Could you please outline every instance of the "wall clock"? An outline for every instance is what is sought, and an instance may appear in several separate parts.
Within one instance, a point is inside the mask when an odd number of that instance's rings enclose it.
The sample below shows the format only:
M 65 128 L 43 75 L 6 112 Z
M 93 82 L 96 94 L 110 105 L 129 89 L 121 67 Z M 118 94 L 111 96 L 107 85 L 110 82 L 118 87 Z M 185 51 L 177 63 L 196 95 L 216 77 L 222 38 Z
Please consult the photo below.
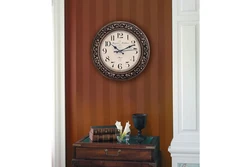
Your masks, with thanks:
M 150 45 L 148 40 L 146 36 L 142 30 L 135 25 L 131 23 L 123 21 L 115 21 L 104 26 L 96 35 L 93 42 L 92 47 L 92 57 L 95 67 L 106 77 L 110 79 L 118 80 L 123 81 L 131 79 L 137 76 L 144 70 L 148 63 L 150 56 Z

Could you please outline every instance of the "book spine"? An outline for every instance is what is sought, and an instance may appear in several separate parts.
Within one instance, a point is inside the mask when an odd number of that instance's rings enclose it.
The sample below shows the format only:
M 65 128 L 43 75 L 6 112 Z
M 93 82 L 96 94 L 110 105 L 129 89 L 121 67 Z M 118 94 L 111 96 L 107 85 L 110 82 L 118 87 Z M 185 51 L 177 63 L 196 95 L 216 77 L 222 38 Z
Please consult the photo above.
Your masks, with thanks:
M 107 134 L 113 134 L 118 133 L 118 129 L 116 128 L 101 128 L 95 129 L 91 128 L 91 133 L 95 134 L 93 135 Z
M 89 137 L 91 141 L 99 142 L 106 141 L 116 141 L 116 135 L 114 134 L 109 134 L 95 135 L 93 133 L 89 132 Z

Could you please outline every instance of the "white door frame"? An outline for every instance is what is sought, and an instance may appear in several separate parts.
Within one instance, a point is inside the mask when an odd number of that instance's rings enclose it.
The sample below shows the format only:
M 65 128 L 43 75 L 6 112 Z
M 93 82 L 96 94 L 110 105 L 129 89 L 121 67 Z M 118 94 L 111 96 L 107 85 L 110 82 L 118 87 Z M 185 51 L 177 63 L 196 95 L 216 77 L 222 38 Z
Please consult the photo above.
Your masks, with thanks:
M 199 40 L 200 36 L 199 29 L 199 0 L 172 0 L 172 45 L 173 51 L 172 55 L 173 77 L 173 138 L 168 150 L 171 154 L 172 160 L 172 167 L 193 166 L 199 166 L 200 140 L 199 97 Z
M 53 4 L 53 10 L 54 32 L 54 42 L 55 64 L 55 98 L 54 129 L 54 137 L 52 153 L 52 166 L 55 167 L 65 167 L 66 165 L 66 135 L 65 102 L 65 31 L 64 27 L 65 23 L 65 13 L 64 6 L 65 0 L 52 0 Z

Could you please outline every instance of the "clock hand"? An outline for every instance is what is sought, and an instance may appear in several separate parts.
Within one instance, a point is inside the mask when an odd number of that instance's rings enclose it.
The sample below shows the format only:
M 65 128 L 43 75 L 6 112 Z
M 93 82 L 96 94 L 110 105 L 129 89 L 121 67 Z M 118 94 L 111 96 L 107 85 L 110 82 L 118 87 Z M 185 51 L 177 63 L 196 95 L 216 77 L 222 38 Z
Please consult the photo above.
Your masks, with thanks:
M 120 51 L 117 47 L 112 44 L 111 44 L 114 48 L 115 49 L 119 51 Z
M 118 53 L 119 53 L 119 52 L 123 54 L 125 54 L 122 52 L 127 50 L 125 49 L 132 48 L 130 47 L 135 46 L 135 44 L 133 44 L 125 48 L 120 50 L 118 49 L 117 48 L 117 47 L 111 44 L 115 49 L 116 49 L 118 50 L 113 52 Z
M 118 51 L 113 51 L 116 53 L 121 52 L 123 55 L 124 53 L 111 43 L 111 44 L 114 48 L 115 49 Z
M 135 46 L 135 44 L 131 45 L 125 48 L 120 50 L 121 51 L 122 51 L 129 48 L 133 46 Z
M 132 45 L 130 46 L 128 46 L 128 47 L 118 51 L 113 51 L 116 53 L 120 52 L 123 53 L 125 51 L 136 51 L 138 49 L 136 48 L 132 48 L 134 49 L 126 50 L 128 49 L 132 46 L 134 46 Z
M 120 52 L 123 53 L 125 51 L 136 51 L 136 49 L 132 49 L 130 50 L 126 50 L 114 51 L 116 53 Z

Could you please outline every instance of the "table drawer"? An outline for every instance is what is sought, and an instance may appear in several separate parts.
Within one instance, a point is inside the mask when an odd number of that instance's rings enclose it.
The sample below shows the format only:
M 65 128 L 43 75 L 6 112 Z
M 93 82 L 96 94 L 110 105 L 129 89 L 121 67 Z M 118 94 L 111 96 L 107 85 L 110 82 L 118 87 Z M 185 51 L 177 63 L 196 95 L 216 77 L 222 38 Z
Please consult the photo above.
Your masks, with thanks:
M 83 160 L 73 159 L 72 162 L 72 166 L 75 167 L 158 167 L 158 163 L 157 162 L 153 163 L 147 162 L 136 162 L 118 161 L 113 161 L 95 160 Z
M 122 161 L 120 160 L 131 161 L 143 161 L 152 162 L 153 160 L 152 150 L 147 150 L 137 149 L 139 150 L 134 149 L 116 148 L 76 148 L 75 157 L 77 159 L 86 159 L 105 160 L 117 160 Z

